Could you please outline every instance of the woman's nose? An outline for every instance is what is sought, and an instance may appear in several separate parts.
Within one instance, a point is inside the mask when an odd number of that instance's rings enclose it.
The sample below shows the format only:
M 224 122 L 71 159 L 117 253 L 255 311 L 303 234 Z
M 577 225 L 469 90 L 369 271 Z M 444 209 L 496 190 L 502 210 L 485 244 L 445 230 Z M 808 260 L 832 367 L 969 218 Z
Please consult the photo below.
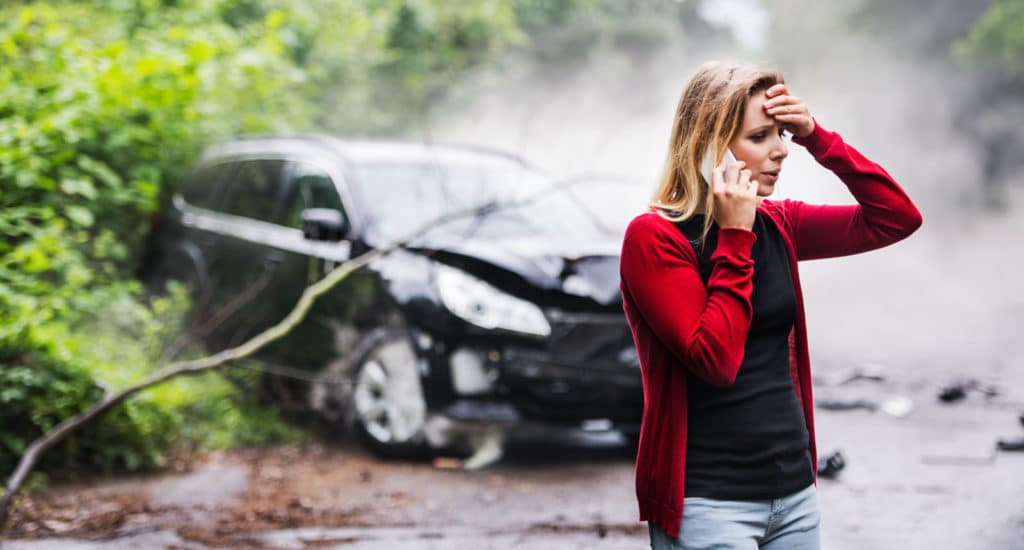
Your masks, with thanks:
M 780 139 L 777 145 L 771 152 L 771 159 L 777 161 L 785 159 L 788 155 L 788 148 L 784 142 Z

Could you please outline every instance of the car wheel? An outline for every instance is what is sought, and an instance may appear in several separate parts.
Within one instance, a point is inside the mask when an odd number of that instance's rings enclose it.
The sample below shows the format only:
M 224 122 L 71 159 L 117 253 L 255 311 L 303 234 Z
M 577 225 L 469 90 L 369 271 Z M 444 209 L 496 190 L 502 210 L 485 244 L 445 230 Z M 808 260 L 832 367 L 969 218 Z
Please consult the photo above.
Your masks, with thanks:
M 344 409 L 346 419 L 362 442 L 376 455 L 386 458 L 419 458 L 425 455 L 427 448 L 423 435 L 427 409 L 420 378 L 419 359 L 408 336 L 398 331 L 372 332 L 356 350 L 354 363 L 342 362 L 344 368 L 328 368 L 328 376 L 332 370 L 336 381 L 343 370 L 348 371 L 351 387 L 346 396 L 339 396 L 340 385 L 333 384 L 333 390 L 325 384 L 323 390 L 335 394 L 328 397 L 328 407 L 319 407 L 330 419 L 332 410 Z

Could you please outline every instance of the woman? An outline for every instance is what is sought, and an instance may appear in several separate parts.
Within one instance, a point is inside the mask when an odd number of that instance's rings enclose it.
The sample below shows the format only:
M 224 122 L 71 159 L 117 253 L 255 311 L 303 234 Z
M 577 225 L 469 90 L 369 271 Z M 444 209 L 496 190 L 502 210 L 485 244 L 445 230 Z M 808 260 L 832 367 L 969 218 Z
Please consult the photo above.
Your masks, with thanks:
M 641 519 L 649 522 L 652 548 L 787 549 L 819 548 L 818 513 L 815 490 L 816 458 L 808 348 L 797 261 L 840 256 L 877 249 L 905 238 L 921 225 L 921 215 L 902 189 L 883 169 L 817 123 L 801 100 L 790 94 L 780 73 L 738 65 L 710 63 L 701 66 L 688 82 L 677 108 L 664 174 L 649 211 L 633 219 L 626 232 L 621 259 L 621 279 L 624 307 L 641 363 L 645 403 L 636 467 L 636 487 Z M 764 200 L 773 193 L 787 152 L 785 132 L 843 181 L 859 204 L 846 206 L 811 205 L 792 200 Z M 728 148 L 737 162 L 720 162 L 707 183 L 699 170 L 707 151 L 722 160 Z

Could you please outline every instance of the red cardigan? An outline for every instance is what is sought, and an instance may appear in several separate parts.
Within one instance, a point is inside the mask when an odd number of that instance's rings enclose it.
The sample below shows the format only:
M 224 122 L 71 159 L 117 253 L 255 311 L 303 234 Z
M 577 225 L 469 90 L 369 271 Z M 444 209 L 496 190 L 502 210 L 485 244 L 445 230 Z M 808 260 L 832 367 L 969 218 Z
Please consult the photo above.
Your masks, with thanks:
M 712 385 L 727 386 L 734 382 L 744 354 L 744 346 L 752 316 L 751 295 L 754 264 L 750 256 L 755 233 L 739 228 L 721 228 L 712 260 L 712 271 L 706 289 L 697 270 L 698 260 L 692 246 L 676 226 L 652 211 L 634 218 L 625 234 L 620 265 L 623 305 L 640 360 L 644 392 L 644 409 L 636 466 L 636 489 L 641 519 L 653 522 L 673 537 L 679 536 L 683 505 L 687 439 L 687 388 L 684 368 Z M 809 450 L 816 470 L 817 461 L 814 431 L 810 366 L 805 319 L 797 261 L 849 255 L 883 247 L 907 237 L 922 224 L 921 215 L 902 188 L 882 168 L 845 143 L 840 136 L 817 125 L 811 136 L 793 141 L 806 147 L 818 162 L 836 174 L 846 184 L 859 205 L 813 205 L 791 200 L 763 202 L 757 209 L 775 223 L 787 247 L 797 306 L 796 324 L 790 336 L 790 369 L 810 435 Z

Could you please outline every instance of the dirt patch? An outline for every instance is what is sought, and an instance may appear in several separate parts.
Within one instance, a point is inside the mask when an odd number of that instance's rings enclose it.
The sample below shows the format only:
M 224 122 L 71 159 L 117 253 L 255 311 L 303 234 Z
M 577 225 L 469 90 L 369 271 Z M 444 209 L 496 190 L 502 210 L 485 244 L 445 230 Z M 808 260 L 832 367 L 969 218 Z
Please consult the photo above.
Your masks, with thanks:
M 156 474 L 124 474 L 115 478 L 85 474 L 74 482 L 58 483 L 44 490 L 22 493 L 11 508 L 6 535 L 11 538 L 41 538 L 55 536 L 94 539 L 108 538 L 135 525 L 146 524 L 155 518 L 174 513 L 174 508 L 151 503 L 150 494 L 143 488 L 158 476 L 171 476 L 188 473 L 219 456 L 215 453 L 203 455 L 184 449 L 168 457 L 165 470 Z
M 9 535 L 15 538 L 37 538 L 53 536 L 99 539 L 112 537 L 128 525 L 146 522 L 169 511 L 150 507 L 148 495 L 138 494 L 97 495 L 88 492 L 72 493 L 43 491 L 21 498 L 17 503 L 11 516 Z
M 631 483 L 631 458 L 619 451 L 582 453 L 568 449 L 539 448 L 511 454 L 507 462 L 481 472 L 439 469 L 426 462 L 392 462 L 379 460 L 357 446 L 344 443 L 339 446 L 285 447 L 210 453 L 183 472 L 167 472 L 144 477 L 100 480 L 96 484 L 56 487 L 27 496 L 16 512 L 12 537 L 35 539 L 56 536 L 95 540 L 126 537 L 156 531 L 172 531 L 185 542 L 210 547 L 259 548 L 265 546 L 264 533 L 308 528 L 353 530 L 404 529 L 427 526 L 463 527 L 495 533 L 534 532 L 539 534 L 604 536 L 639 533 L 637 525 L 625 526 L 614 518 L 633 516 L 633 503 L 627 498 Z M 326 535 L 330 541 L 355 535 Z M 302 544 L 325 544 L 316 537 Z
M 109 484 L 68 485 L 32 493 L 23 497 L 13 511 L 8 535 L 14 538 L 70 537 L 95 540 L 114 537 L 125 533 L 169 528 L 176 529 L 183 538 L 211 546 L 259 545 L 254 539 L 237 538 L 239 533 L 311 526 L 363 526 L 359 519 L 365 511 L 365 506 L 342 504 L 330 498 L 330 491 L 314 490 L 323 472 L 337 472 L 346 459 L 336 453 L 327 454 L 322 448 L 269 448 L 213 453 L 193 465 L 185 475 L 170 478 L 166 473 L 139 478 L 133 482 L 118 481 L 113 488 Z M 247 489 L 226 502 L 215 487 L 205 489 L 209 502 L 194 498 L 186 499 L 186 504 L 178 506 L 157 506 L 152 503 L 165 500 L 160 493 L 164 488 L 189 476 L 202 476 L 204 471 L 219 472 L 229 467 L 244 469 L 249 480 Z M 368 480 L 372 477 L 367 470 L 353 472 L 349 477 Z M 403 499 L 403 495 L 385 495 L 386 498 Z

